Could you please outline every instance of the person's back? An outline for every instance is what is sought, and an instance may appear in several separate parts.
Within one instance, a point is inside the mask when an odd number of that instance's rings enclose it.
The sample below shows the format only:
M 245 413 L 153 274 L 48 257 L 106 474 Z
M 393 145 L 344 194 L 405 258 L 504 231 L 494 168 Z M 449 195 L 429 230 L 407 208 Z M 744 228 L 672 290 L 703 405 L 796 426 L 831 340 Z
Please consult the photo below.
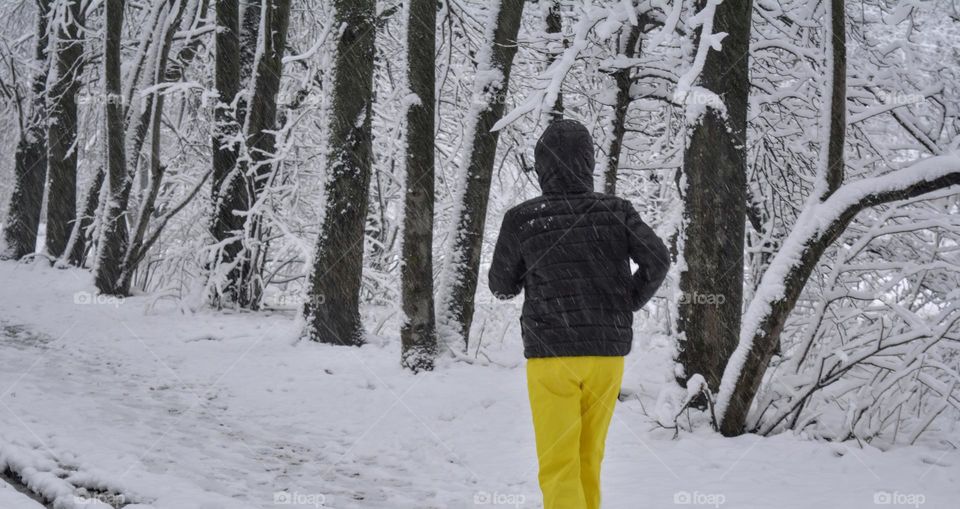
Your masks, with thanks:
M 600 502 L 600 468 L 606 434 L 622 378 L 624 356 L 631 350 L 633 313 L 649 300 L 663 281 L 670 263 L 665 245 L 641 219 L 628 200 L 593 192 L 594 145 L 587 129 L 576 121 L 562 120 L 550 125 L 536 144 L 536 168 L 543 195 L 516 206 L 505 214 L 488 276 L 490 290 L 499 298 L 510 298 L 525 291 L 521 325 L 531 406 L 533 416 L 545 509 L 598 509 Z M 639 265 L 636 273 L 630 273 L 630 259 Z
M 524 290 L 525 298 L 521 322 L 526 358 L 590 355 L 626 355 L 631 350 L 633 313 L 645 304 L 660 285 L 669 266 L 669 254 L 662 242 L 641 219 L 630 202 L 618 197 L 592 192 L 594 159 L 592 141 L 586 128 L 573 120 L 562 120 L 551 125 L 538 142 L 536 148 L 536 167 L 543 194 L 514 207 L 505 214 L 489 275 L 489 288 L 500 298 L 509 298 Z M 640 267 L 634 275 L 630 270 L 631 257 Z

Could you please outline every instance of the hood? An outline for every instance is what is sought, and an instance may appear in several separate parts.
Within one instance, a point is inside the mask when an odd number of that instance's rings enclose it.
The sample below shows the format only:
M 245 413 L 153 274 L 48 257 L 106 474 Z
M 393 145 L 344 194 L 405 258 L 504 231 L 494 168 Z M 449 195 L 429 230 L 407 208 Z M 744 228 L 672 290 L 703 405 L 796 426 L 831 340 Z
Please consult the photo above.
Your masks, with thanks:
M 549 125 L 535 145 L 535 169 L 538 175 L 542 194 L 571 194 L 593 192 L 594 150 L 592 137 L 586 127 L 574 120 L 565 119 L 557 121 Z

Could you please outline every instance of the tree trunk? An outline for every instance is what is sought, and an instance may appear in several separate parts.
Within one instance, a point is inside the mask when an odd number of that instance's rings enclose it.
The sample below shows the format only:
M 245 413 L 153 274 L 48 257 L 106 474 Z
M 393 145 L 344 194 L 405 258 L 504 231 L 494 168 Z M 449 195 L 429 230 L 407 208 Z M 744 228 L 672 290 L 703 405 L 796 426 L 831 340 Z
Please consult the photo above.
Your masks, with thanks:
M 57 37 L 53 68 L 56 74 L 50 90 L 47 139 L 48 149 L 48 186 L 45 245 L 47 253 L 56 259 L 63 255 L 76 217 L 77 135 L 77 97 L 83 72 L 83 36 L 84 10 L 81 0 L 66 0 L 54 17 Z
M 163 177 L 163 166 L 159 164 L 160 122 L 164 100 L 160 93 L 151 93 L 144 99 L 143 110 L 134 129 L 129 153 L 124 146 L 125 155 L 129 154 L 129 160 L 124 162 L 124 170 L 120 185 L 110 182 L 111 198 L 105 211 L 112 209 L 117 212 L 117 216 L 104 216 L 104 220 L 114 223 L 108 228 L 104 228 L 100 237 L 104 245 L 120 250 L 119 267 L 106 269 L 116 273 L 117 279 L 109 285 L 111 294 L 128 295 L 136 265 L 140 260 L 139 252 L 151 210 Z M 177 0 L 164 0 L 164 6 L 157 11 L 151 35 L 141 42 L 141 48 L 156 45 L 146 86 L 154 87 L 163 84 L 168 78 L 167 65 L 172 48 L 174 36 L 179 26 L 187 3 Z M 133 188 L 135 173 L 140 164 L 140 153 L 146 141 L 147 133 L 152 133 L 149 174 L 140 175 L 143 181 L 138 198 L 140 209 L 138 214 L 131 214 L 130 199 Z M 126 144 L 128 108 L 121 103 L 122 123 L 120 132 Z M 132 220 L 132 232 L 127 223 Z M 119 193 L 112 191 L 119 186 Z M 147 190 L 147 182 L 152 186 Z M 98 273 L 103 268 L 98 266 Z
M 604 193 L 612 195 L 616 194 L 618 171 L 622 149 L 622 144 L 626 131 L 626 119 L 631 101 L 630 90 L 633 83 L 631 75 L 631 68 L 627 67 L 616 70 L 613 75 L 617 88 L 617 92 L 614 107 L 614 117 L 612 123 L 612 137 L 608 152 L 607 167 L 604 173 Z M 638 51 L 638 42 L 646 19 L 645 15 L 640 17 L 638 24 L 631 27 L 619 52 L 629 58 L 634 58 Z
M 724 401 L 718 407 L 723 433 L 733 435 L 743 432 L 751 404 L 767 367 L 780 342 L 780 334 L 787 317 L 792 310 L 816 262 L 857 212 L 853 212 L 842 224 L 838 223 L 836 234 L 808 240 L 809 245 L 801 258 L 804 262 L 793 267 L 784 282 L 786 289 L 782 298 L 774 299 L 770 304 L 770 311 L 755 330 L 742 330 L 738 336 L 741 341 L 744 333 L 749 333 L 753 346 L 730 398 L 723 396 Z M 826 9 L 827 26 L 824 41 L 827 64 L 830 70 L 822 97 L 822 130 L 820 166 L 814 192 L 814 199 L 825 201 L 841 186 L 844 175 L 844 154 L 846 127 L 846 57 L 844 0 L 831 0 Z M 790 246 L 785 242 L 767 270 L 774 265 L 784 252 L 789 252 Z M 751 303 L 750 310 L 758 300 L 762 302 L 765 295 L 760 287 Z M 724 384 L 731 386 L 730 375 L 724 374 Z M 760 285 L 769 284 L 765 273 Z
M 241 167 L 246 175 L 247 195 L 249 199 L 246 209 L 248 226 L 243 229 L 247 232 L 244 263 L 245 270 L 241 274 L 241 285 L 240 302 L 242 306 L 257 309 L 261 300 L 262 286 L 260 271 L 266 248 L 263 244 L 262 219 L 261 213 L 253 207 L 266 187 L 272 173 L 275 169 L 271 161 L 276 151 L 276 138 L 274 133 L 279 127 L 277 123 L 277 100 L 282 72 L 282 60 L 285 49 L 290 10 L 290 0 L 271 0 L 265 3 L 267 10 L 260 15 L 267 17 L 263 24 L 266 28 L 265 33 L 261 34 L 263 50 L 261 57 L 256 63 L 253 92 L 248 108 L 246 120 L 246 140 L 247 156 L 242 162 Z
M 711 390 L 717 391 L 727 361 L 737 345 L 741 321 L 747 189 L 746 184 L 746 119 L 749 84 L 748 77 L 748 58 L 751 23 L 751 1 L 721 3 L 716 8 L 713 25 L 713 33 L 726 32 L 721 51 L 711 51 L 707 54 L 699 85 L 722 97 L 726 110 L 726 118 L 716 109 L 708 107 L 700 121 L 690 128 L 690 138 L 684 154 L 683 172 L 686 182 L 682 196 L 684 205 L 681 235 L 686 268 L 680 275 L 681 298 L 677 325 L 681 339 L 678 361 L 683 365 L 684 375 L 679 381 L 684 384 L 693 374 L 702 374 Z
M 237 0 L 218 0 L 216 6 L 217 31 L 215 37 L 216 50 L 215 73 L 215 84 L 219 99 L 215 108 L 215 129 L 213 137 L 213 179 L 211 189 L 214 208 L 210 228 L 212 237 L 218 245 L 214 266 L 233 263 L 241 248 L 241 243 L 227 240 L 242 231 L 243 219 L 232 212 L 241 205 L 227 199 L 237 194 L 242 184 L 242 178 L 235 170 L 239 145 L 233 140 L 238 132 L 238 126 L 235 115 L 235 100 L 240 88 L 240 78 L 239 9 Z M 230 302 L 237 302 L 236 284 L 239 279 L 239 271 L 231 271 L 222 290 L 214 293 L 214 298 L 218 305 L 221 297 Z
M 306 325 L 305 336 L 312 340 L 333 344 L 358 345 L 363 344 L 363 330 L 359 314 L 359 303 L 364 245 L 364 224 L 366 218 L 371 167 L 371 126 L 375 45 L 375 2 L 371 0 L 336 0 L 336 25 L 343 27 L 337 46 L 336 64 L 326 183 L 327 202 L 316 251 L 308 298 L 304 306 Z
M 433 294 L 432 256 L 434 195 L 434 152 L 436 0 L 410 0 L 407 34 L 408 48 L 408 79 L 411 92 L 417 96 L 418 102 L 410 106 L 407 114 L 406 185 L 402 255 L 403 263 L 401 271 L 403 308 L 405 319 L 401 328 L 402 351 L 402 364 L 415 372 L 432 369 L 437 348 Z
M 236 115 L 238 128 L 244 131 L 246 152 L 223 157 L 233 158 L 231 171 L 218 175 L 220 182 L 214 184 L 217 210 L 215 216 L 220 224 L 214 238 L 223 244 L 218 253 L 219 262 L 229 267 L 224 284 L 216 293 L 215 299 L 231 301 L 245 308 L 258 309 L 261 300 L 262 284 L 259 271 L 265 248 L 261 243 L 261 219 L 255 205 L 273 169 L 270 159 L 274 156 L 276 140 L 273 131 L 277 129 L 277 98 L 282 70 L 282 61 L 289 21 L 290 0 L 269 0 L 264 11 L 258 2 L 247 2 L 243 14 L 240 46 L 237 50 L 239 81 L 249 74 L 253 85 L 239 98 Z M 259 59 L 255 60 L 257 44 L 262 44 L 263 51 Z M 224 160 L 221 170 L 226 171 L 228 161 Z M 262 17 L 263 33 L 257 29 Z M 232 74 L 232 68 L 223 70 Z
M 161 122 L 165 100 L 161 93 L 153 93 L 147 102 L 149 118 L 148 128 L 151 134 L 149 165 L 149 180 L 145 174 L 142 178 L 146 181 L 141 184 L 140 206 L 131 230 L 132 235 L 126 242 L 125 249 L 118 286 L 124 294 L 129 294 L 134 274 L 145 253 L 142 251 L 143 243 L 160 189 L 162 185 L 166 167 L 160 162 Z M 179 1 L 175 2 L 171 1 L 169 6 L 178 8 L 175 12 L 168 12 L 164 24 L 167 29 L 163 36 L 154 72 L 153 85 L 181 81 L 183 66 L 179 65 L 174 68 L 167 67 L 174 62 L 170 59 L 175 34 L 181 23 L 187 3 Z M 195 38 L 184 47 L 185 59 L 178 59 L 185 64 L 190 62 L 200 40 Z M 128 170 L 128 184 L 133 184 L 129 177 L 136 166 L 132 166 Z
M 82 265 L 88 248 L 88 240 L 99 234 L 90 230 L 95 223 L 94 216 L 99 206 L 100 191 L 105 177 L 102 166 L 97 172 L 95 178 L 91 180 L 87 189 L 84 210 L 75 223 L 68 246 L 69 257 L 67 261 L 74 265 Z M 130 142 L 132 156 L 128 162 L 122 198 L 126 200 L 133 183 L 133 173 L 139 165 L 139 155 L 144 143 L 152 121 L 154 93 L 147 97 Z M 165 56 L 162 61 L 166 67 L 166 82 L 179 81 L 186 66 L 191 62 L 200 46 L 202 39 L 194 36 L 192 40 L 183 47 L 174 61 L 170 61 Z M 141 42 L 140 52 L 144 57 L 140 59 L 131 73 L 138 79 L 143 72 L 147 60 L 144 56 L 149 52 L 149 46 L 154 42 L 152 37 L 146 37 Z M 118 233 L 123 236 L 122 243 L 128 253 L 131 247 L 125 239 L 127 232 L 126 216 L 122 214 Z M 164 22 L 160 17 L 164 11 L 163 4 L 157 4 L 151 18 L 153 26 L 158 27 Z M 200 0 L 197 16 L 204 18 L 208 9 L 208 0 Z M 131 119 L 132 109 L 124 105 L 124 121 L 126 127 Z M 180 17 L 188 4 L 183 1 L 176 16 Z M 173 0 L 167 0 L 166 6 L 175 6 Z M 165 39 L 169 41 L 173 32 L 169 30 Z M 156 79 L 164 73 L 154 73 L 155 85 Z M 170 52 L 168 43 L 164 55 Z M 127 93 L 133 95 L 133 86 Z M 122 203 L 122 209 L 126 210 L 126 203 Z M 130 95 L 125 95 L 129 101 Z M 168 28 L 176 26 L 171 24 Z
M 726 367 L 717 400 L 716 410 L 722 433 L 729 436 L 743 433 L 748 413 L 781 334 L 787 318 L 792 311 L 806 282 L 826 250 L 842 233 L 859 212 L 872 206 L 915 197 L 941 189 L 960 185 L 960 159 L 955 155 L 930 157 L 911 166 L 880 176 L 860 180 L 843 186 L 843 196 L 834 195 L 825 200 L 811 200 L 805 207 L 762 278 L 756 294 L 747 309 L 737 348 Z
M 78 267 L 85 265 L 87 249 L 91 247 L 88 242 L 92 235 L 91 227 L 94 223 L 96 212 L 99 207 L 99 198 L 105 177 L 105 172 L 101 166 L 91 181 L 85 196 L 84 207 L 82 212 L 75 222 L 67 248 L 69 254 L 68 263 Z
M 468 124 L 467 132 L 473 136 L 463 142 L 470 149 L 462 164 L 463 179 L 461 201 L 455 204 L 453 243 L 445 269 L 443 293 L 440 298 L 438 318 L 444 335 L 466 347 L 474 313 L 474 304 L 492 172 L 495 160 L 499 131 L 491 132 L 493 125 L 502 117 L 513 59 L 517 49 L 516 41 L 524 4 L 523 0 L 501 0 L 496 8 L 494 39 L 490 42 L 490 62 L 480 62 L 479 72 L 499 72 L 503 80 L 485 83 L 483 90 L 474 90 L 475 98 L 486 97 L 488 102 L 480 108 L 473 108 L 473 117 L 465 119 Z M 475 78 L 485 80 L 489 78 L 485 75 Z
M 830 0 L 829 11 L 830 28 L 825 43 L 831 68 L 830 98 L 823 97 L 825 103 L 829 100 L 829 107 L 823 132 L 827 133 L 827 139 L 823 140 L 826 150 L 822 174 L 826 185 L 820 200 L 828 198 L 842 185 L 845 172 L 845 162 L 844 155 L 846 128 L 846 67 L 847 63 L 846 54 L 844 0 Z
M 256 62 L 256 54 L 259 41 L 262 10 L 262 0 L 241 0 L 242 10 L 240 14 L 239 59 L 240 71 L 239 84 L 244 87 L 251 82 Z M 236 117 L 240 126 L 245 123 L 247 105 L 250 91 L 249 89 L 239 91 L 241 95 L 237 108 Z
M 548 8 L 545 19 L 547 39 L 549 45 L 556 38 L 554 34 L 562 34 L 562 20 L 560 0 L 553 0 Z M 564 115 L 563 94 L 558 90 L 557 96 L 552 110 L 549 113 L 549 122 L 552 123 L 563 119 Z M 557 59 L 558 52 L 551 52 L 548 56 L 547 68 Z M 566 47 L 566 40 L 563 40 L 563 46 Z
M 104 84 L 106 131 L 106 170 L 107 197 L 101 222 L 101 227 L 98 259 L 94 269 L 95 284 L 101 293 L 112 295 L 123 295 L 122 289 L 118 286 L 124 247 L 117 229 L 123 227 L 119 220 L 124 211 L 120 204 L 120 196 L 124 191 L 126 168 L 125 145 L 124 110 L 122 102 L 121 77 L 121 44 L 124 9 L 124 0 L 105 0 Z
M 48 18 L 50 10 L 49 0 L 37 0 L 36 42 L 34 57 L 35 73 L 32 78 L 31 101 L 25 119 L 21 117 L 22 124 L 15 155 L 14 185 L 4 231 L 4 247 L 0 255 L 0 259 L 17 259 L 35 252 L 36 248 L 44 188 L 44 181 L 47 163 L 47 149 L 44 126 L 46 115 L 46 84 L 49 67 L 48 52 Z

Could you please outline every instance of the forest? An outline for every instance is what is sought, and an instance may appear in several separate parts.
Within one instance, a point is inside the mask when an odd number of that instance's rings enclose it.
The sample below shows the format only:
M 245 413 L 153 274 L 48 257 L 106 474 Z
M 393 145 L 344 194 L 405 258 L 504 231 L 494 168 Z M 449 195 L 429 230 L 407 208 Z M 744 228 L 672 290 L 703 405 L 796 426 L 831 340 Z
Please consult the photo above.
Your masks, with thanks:
M 661 289 L 634 319 L 635 339 L 619 401 L 627 415 L 610 436 L 640 440 L 639 454 L 673 456 L 671 445 L 690 440 L 736 463 L 757 444 L 764 458 L 803 452 L 806 442 L 768 445 L 779 436 L 801 437 L 865 466 L 873 477 L 920 478 L 917 485 L 872 483 L 861 498 L 848 484 L 832 488 L 852 497 L 805 507 L 873 507 L 879 495 L 924 497 L 931 508 L 955 499 L 960 440 L 960 4 L 953 0 L 4 0 L 0 5 L 0 318 L 0 436 L 0 478 L 42 506 L 234 507 L 227 500 L 268 507 L 267 493 L 294 494 L 293 504 L 321 507 L 468 507 L 484 503 L 535 507 L 535 471 L 488 474 L 451 427 L 459 411 L 481 421 L 525 406 L 524 395 L 500 398 L 508 377 L 520 389 L 522 297 L 499 301 L 487 286 L 487 272 L 506 210 L 539 194 L 533 149 L 545 127 L 565 118 L 585 124 L 595 141 L 595 190 L 629 200 L 670 250 L 671 269 Z M 98 454 L 71 447 L 115 426 L 90 409 L 90 434 L 69 428 L 63 405 L 80 405 L 102 385 L 141 385 L 155 415 L 205 414 L 168 425 L 233 429 L 245 457 L 312 426 L 361 435 L 331 452 L 339 461 L 238 486 L 213 480 L 189 502 L 153 492 L 161 468 L 143 460 L 160 451 L 149 432 L 129 431 L 125 454 L 141 457 L 128 469 L 124 458 L 87 469 Z M 388 438 L 355 475 L 339 471 L 358 443 L 396 407 L 412 414 L 396 436 L 422 435 L 435 460 L 467 465 L 469 487 L 439 489 L 442 464 L 417 477 Z M 738 489 L 712 480 L 706 488 L 673 483 L 650 507 L 671 507 L 679 494 L 719 495 L 736 507 L 769 507 L 740 500 Z M 265 408 L 286 415 L 320 397 L 313 424 L 306 418 L 256 421 L 278 435 L 264 436 L 240 423 L 243 413 Z M 925 458 L 900 477 L 893 456 L 866 457 L 865 449 Z M 36 387 L 35 405 L 9 399 L 24 385 Z M 486 429 L 484 441 L 513 432 L 527 421 Z M 267 472 L 302 464 L 269 453 Z M 177 483 L 206 474 L 205 459 L 190 457 L 198 473 L 180 472 Z M 427 391 L 416 411 L 406 406 L 407 391 Z M 165 486 L 189 495 L 194 488 L 170 482 Z M 229 435 L 210 435 L 210 443 L 230 443 Z M 636 507 L 615 495 L 611 507 Z M 476 494 L 507 496 L 478 503 Z

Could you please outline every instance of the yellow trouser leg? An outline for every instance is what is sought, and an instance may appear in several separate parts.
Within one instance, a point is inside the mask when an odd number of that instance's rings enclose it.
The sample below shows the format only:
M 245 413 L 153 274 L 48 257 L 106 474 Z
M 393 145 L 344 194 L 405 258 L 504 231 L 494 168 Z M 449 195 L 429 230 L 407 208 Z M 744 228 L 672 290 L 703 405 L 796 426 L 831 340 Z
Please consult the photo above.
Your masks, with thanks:
M 535 431 L 540 470 L 539 480 L 544 499 L 544 509 L 598 509 L 600 500 L 599 478 L 605 438 L 622 379 L 623 357 L 590 357 L 531 358 L 527 364 L 528 386 Z
M 600 509 L 600 478 L 601 464 L 604 454 L 607 433 L 620 390 L 624 366 L 624 357 L 593 357 L 583 385 L 583 396 L 581 400 L 581 429 L 580 448 L 581 480 L 585 496 L 587 509 Z

